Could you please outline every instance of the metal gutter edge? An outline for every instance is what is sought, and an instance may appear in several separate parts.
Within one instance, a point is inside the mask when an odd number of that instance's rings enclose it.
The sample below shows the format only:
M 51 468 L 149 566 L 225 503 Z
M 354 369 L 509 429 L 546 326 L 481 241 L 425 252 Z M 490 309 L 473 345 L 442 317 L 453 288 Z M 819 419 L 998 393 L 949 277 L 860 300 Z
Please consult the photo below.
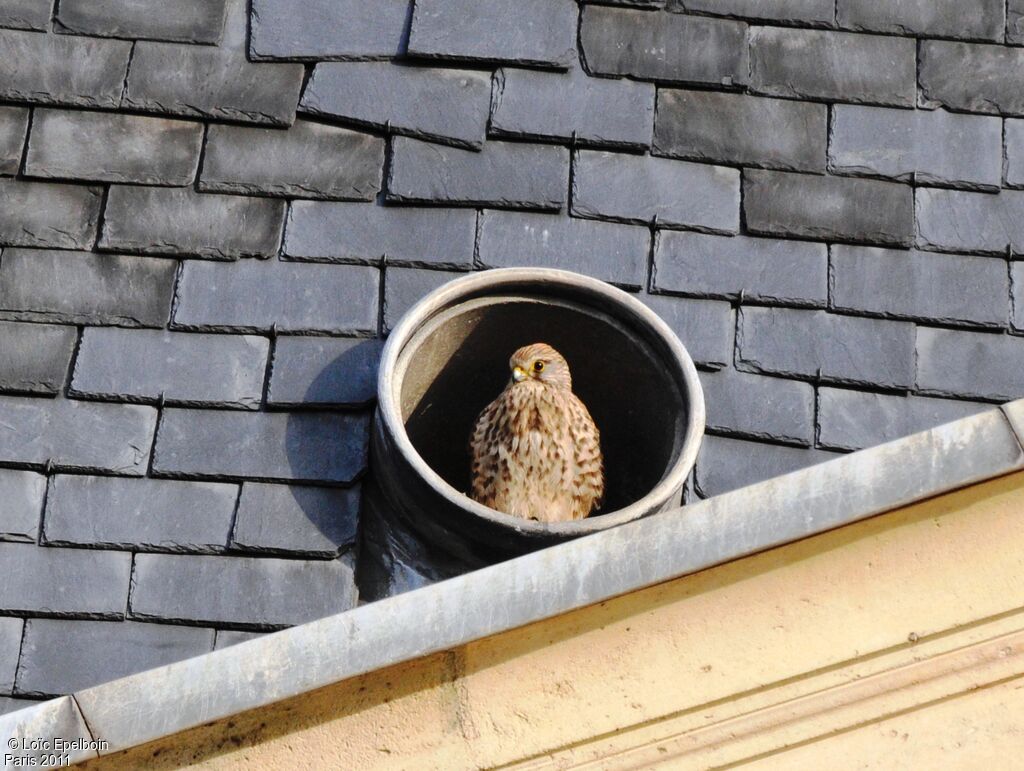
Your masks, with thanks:
M 105 742 L 99 754 L 109 754 L 378 669 L 473 641 L 844 525 L 936 495 L 1024 468 L 1020 439 L 1011 426 L 1024 428 L 1024 399 L 1003 409 L 997 408 L 916 435 L 854 453 L 691 505 L 656 515 L 278 633 L 78 692 L 74 696 L 94 737 Z M 60 736 L 63 726 L 51 712 L 56 700 L 0 717 L 0 742 L 30 726 L 37 736 Z

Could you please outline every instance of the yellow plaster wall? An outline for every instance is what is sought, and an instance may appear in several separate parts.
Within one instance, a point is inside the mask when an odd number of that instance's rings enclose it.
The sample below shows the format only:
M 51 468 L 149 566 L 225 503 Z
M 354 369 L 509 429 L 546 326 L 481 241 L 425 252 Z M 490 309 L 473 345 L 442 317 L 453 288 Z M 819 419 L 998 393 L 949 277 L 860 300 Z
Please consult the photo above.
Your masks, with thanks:
M 176 767 L 195 762 L 209 768 L 461 769 L 466 768 L 706 768 L 741 765 L 753 768 L 991 768 L 1008 756 L 1024 764 L 1024 671 L 1024 473 L 1019 473 L 430 657 L 349 680 L 308 695 L 83 765 L 87 769 Z

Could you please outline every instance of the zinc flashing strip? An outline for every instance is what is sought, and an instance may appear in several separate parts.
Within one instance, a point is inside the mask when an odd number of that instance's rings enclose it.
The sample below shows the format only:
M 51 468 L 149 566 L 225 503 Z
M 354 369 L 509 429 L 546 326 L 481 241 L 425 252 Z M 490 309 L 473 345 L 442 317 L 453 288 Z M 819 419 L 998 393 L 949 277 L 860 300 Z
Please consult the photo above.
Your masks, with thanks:
M 1016 435 L 998 408 L 918 434 L 851 454 L 688 506 L 653 516 L 275 634 L 81 691 L 74 695 L 94 736 L 107 742 L 100 754 L 112 753 L 375 670 L 480 639 L 850 523 L 942 493 L 1024 468 L 1024 455 Z M 52 701 L 14 714 L 31 719 L 37 736 L 60 736 L 61 723 L 47 720 Z M 1024 401 L 1009 406 L 1007 414 L 1024 415 Z M 0 717 L 0 740 L 8 725 Z
M 72 696 L 62 696 L 4 715 L 0 715 L 0 745 L 6 767 L 46 767 L 76 763 L 97 757 L 100 753 L 92 747 L 96 744 Z M 77 749 L 66 749 L 70 745 Z

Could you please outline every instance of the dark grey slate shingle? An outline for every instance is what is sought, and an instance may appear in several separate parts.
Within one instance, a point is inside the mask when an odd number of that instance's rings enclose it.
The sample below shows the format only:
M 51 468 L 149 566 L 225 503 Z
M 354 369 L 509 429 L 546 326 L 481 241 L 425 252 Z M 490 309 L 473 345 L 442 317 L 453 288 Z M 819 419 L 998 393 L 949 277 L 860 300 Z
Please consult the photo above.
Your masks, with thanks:
M 355 607 L 357 597 L 352 564 L 345 558 L 321 561 L 244 557 L 215 557 L 191 555 L 141 554 L 137 557 L 131 607 L 133 617 L 208 622 L 289 625 L 307 622 Z
M 352 200 L 373 200 L 379 190 L 384 159 L 384 140 L 375 136 L 307 121 L 298 121 L 288 130 L 240 126 L 213 125 L 209 128 L 200 185 L 200 190 L 261 195 Z
M 243 330 L 270 331 L 275 325 L 281 332 L 318 331 L 337 333 L 376 333 L 378 317 L 379 270 L 373 267 L 301 264 L 270 260 L 264 261 L 247 260 L 234 264 L 186 261 L 182 271 L 174 320 L 177 326 L 196 328 L 225 328 Z
M 758 27 L 751 30 L 751 88 L 756 92 L 775 96 L 823 99 L 913 107 L 916 100 L 916 45 L 913 39 L 818 30 L 796 29 L 780 27 Z
M 837 20 L 840 26 L 855 29 L 928 37 L 948 37 L 1002 41 L 1004 29 L 1004 0 L 912 0 L 837 0 Z
M 820 104 L 721 92 L 660 89 L 658 95 L 658 105 L 654 136 L 654 150 L 657 154 L 695 160 L 724 162 L 800 171 L 823 171 L 826 163 L 827 123 L 827 106 Z
M 602 222 L 532 213 L 486 211 L 481 216 L 479 255 L 481 264 L 488 267 L 551 267 L 577 271 L 620 285 L 639 287 L 645 284 L 649 251 L 650 235 L 646 228 L 623 224 Z
M 744 173 L 744 210 L 749 232 L 827 239 L 837 239 L 908 245 L 913 241 L 914 218 L 913 189 L 907 185 L 871 179 L 833 177 L 747 169 Z
M 95 240 L 103 191 L 98 188 L 0 178 L 0 201 L 4 202 L 0 210 L 0 245 L 51 247 L 63 249 L 88 249 Z
M 140 476 L 145 475 L 156 422 L 156 409 L 147 406 L 127 404 L 105 404 L 61 399 L 50 400 L 16 396 L 0 397 L 0 461 L 45 465 L 49 461 L 61 467 L 109 470 L 125 475 Z
M 999 118 L 954 114 L 942 110 L 928 111 L 837 105 L 834 109 L 830 154 L 831 168 L 844 173 L 863 173 L 923 183 L 955 184 L 977 187 L 999 188 L 1002 172 L 1002 127 Z
M 908 388 L 914 385 L 914 325 L 910 323 L 839 315 L 813 310 L 799 310 L 765 307 L 745 307 L 741 309 L 737 348 L 738 364 L 745 370 L 793 377 L 814 378 L 819 376 L 825 381 L 856 383 L 892 388 Z
M 202 146 L 203 128 L 200 123 L 100 112 L 37 109 L 34 113 L 25 169 L 27 175 L 36 177 L 74 179 L 154 185 L 188 185 L 194 180 Z
M 13 692 L 22 639 L 23 623 L 22 618 L 0 617 L 0 693 L 9 693 Z
M 355 406 L 367 404 L 375 398 L 379 363 L 383 341 L 348 338 L 337 339 L 299 336 L 282 336 L 277 339 L 274 352 L 274 360 L 268 392 L 268 404 L 289 406 L 308 405 L 334 405 Z
M 836 309 L 883 314 L 898 318 L 917 318 L 942 323 L 966 322 L 1005 327 L 1008 313 L 1009 281 L 1005 262 L 1000 259 L 897 250 L 836 245 L 832 251 L 832 303 Z
M 1024 0 L 1007 0 L 1006 5 L 1007 18 L 1006 41 L 1009 44 L 1020 44 L 1024 43 Z
M 218 335 L 170 332 L 163 330 L 132 330 L 113 328 L 89 328 L 84 331 L 70 387 L 78 394 L 117 399 L 158 399 L 162 396 L 173 402 L 205 403 L 256 408 L 261 400 L 270 341 L 265 338 L 241 335 Z
M 540 72 L 516 68 L 505 68 L 496 72 L 490 126 L 492 133 L 500 135 L 551 138 L 569 140 L 574 136 L 583 143 L 599 145 L 635 145 L 645 147 L 650 146 L 654 113 L 655 87 L 651 84 L 622 80 L 590 77 L 579 66 L 574 66 L 566 73 Z
M 285 254 L 293 258 L 323 261 L 347 261 L 420 263 L 468 268 L 473 262 L 477 214 L 470 209 L 449 209 L 433 207 L 381 206 L 357 203 L 329 203 L 296 201 L 290 207 L 284 249 Z
M 189 188 L 165 188 L 114 186 L 110 189 L 104 214 L 104 226 L 99 245 L 101 249 L 156 254 L 194 255 L 214 259 L 233 259 L 244 256 L 271 256 L 277 253 L 281 240 L 285 214 L 285 202 L 261 198 L 197 193 Z
M 26 623 L 22 655 L 17 684 L 18 692 L 54 696 L 79 690 L 209 652 L 213 649 L 214 629 L 127 622 L 65 620 L 59 619 L 29 619 Z
M 0 322 L 0 390 L 44 394 L 56 394 L 63 386 L 69 363 L 77 338 L 77 329 L 72 326 L 62 326 Z
M 596 73 L 633 76 L 637 78 L 671 82 L 688 82 L 724 85 L 745 84 L 748 78 L 748 59 L 746 42 L 747 24 L 738 21 L 588 5 L 583 10 L 580 33 L 584 57 L 589 70 Z
M 711 429 L 754 438 L 764 438 L 810 446 L 814 441 L 814 387 L 808 383 L 735 371 L 730 367 L 714 372 L 700 372 L 700 379 L 706 398 L 707 426 Z
M 695 476 L 697 489 L 703 497 L 710 497 L 823 462 L 833 459 L 838 455 L 823 450 L 766 444 L 716 436 L 705 436 L 702 443 L 701 452 L 697 460 Z
M 695 363 L 718 369 L 733 362 L 733 332 L 736 322 L 729 302 L 715 300 L 695 299 L 643 294 L 639 298 L 662 318 L 683 343 Z
M 386 270 L 383 304 L 383 323 L 386 330 L 393 329 L 405 313 L 424 296 L 448 282 L 465 274 L 434 270 L 425 270 L 406 268 L 396 268 Z
M 724 232 L 738 232 L 740 216 L 740 173 L 736 169 L 647 156 L 639 156 L 602 151 L 583 151 L 576 152 L 573 161 L 572 214 L 583 217 L 614 218 L 643 223 L 657 221 L 658 225 L 695 227 Z
M 385 58 L 401 54 L 410 0 L 302 0 L 299 5 L 293 0 L 252 0 L 250 55 L 255 59 L 305 59 L 316 60 L 358 58 Z
M 977 413 L 983 409 L 990 409 L 990 405 L 956 400 L 882 394 L 843 389 L 820 388 L 819 395 L 820 446 L 839 449 L 856 450 L 890 441 Z
M 368 415 L 360 413 L 299 413 L 196 410 L 171 408 L 163 411 L 154 456 L 153 469 L 161 473 L 187 474 L 198 477 L 225 476 L 259 479 L 278 479 L 349 483 L 365 469 L 368 443 Z
M 1008 247 L 1018 251 L 1024 243 L 1024 191 L 1004 190 L 997 195 L 944 189 L 919 188 L 915 191 L 916 199 L 917 245 L 952 251 L 974 251 L 994 253 L 1005 253 Z
M 160 327 L 168 322 L 177 266 L 174 262 L 134 256 L 108 255 L 79 252 L 24 249 L 5 249 L 0 265 L 0 310 L 17 317 L 60 320 L 75 323 Z
M 261 637 L 266 633 L 234 630 L 222 630 L 217 630 L 215 649 L 217 650 Z
M 51 479 L 44 520 L 44 538 L 48 544 L 179 551 L 222 551 L 227 547 L 238 491 L 238 486 L 218 483 L 71 475 L 57 475 Z
M 0 99 L 38 103 L 115 108 L 119 106 L 123 84 L 132 46 L 131 42 L 75 36 L 65 36 L 24 31 L 0 30 Z
M 800 22 L 816 24 L 831 24 L 834 20 L 834 12 L 835 0 L 771 0 L 767 3 L 763 0 L 668 0 L 668 9 L 676 11 L 694 11 L 705 13 L 790 22 Z
M 0 108 L 0 175 L 12 175 L 16 174 L 20 166 L 25 137 L 28 126 L 29 111 L 25 108 L 7 106 Z
M 56 20 L 58 29 L 88 35 L 214 44 L 220 40 L 224 22 L 226 0 L 177 0 L 171 4 L 164 0 L 60 0 Z
M 387 62 L 318 63 L 300 103 L 301 112 L 344 119 L 381 129 L 388 125 L 393 132 L 480 148 L 485 139 L 491 94 L 491 77 L 486 73 L 455 69 L 400 66 Z
M 55 614 L 101 614 L 107 616 L 123 616 L 127 602 L 132 555 L 126 552 L 84 549 L 41 548 L 33 544 L 0 543 L 0 564 L 4 565 L 5 579 L 0 584 L 0 610 L 20 612 L 43 612 Z
M 0 10 L 0 27 L 5 27 L 41 31 L 46 30 L 50 22 L 53 0 L 7 0 Z
M 1016 119 L 1005 119 L 1004 124 L 1006 167 L 1005 181 L 1007 185 L 1016 186 L 1024 186 L 1024 120 Z
M 392 155 L 387 186 L 389 201 L 429 202 L 434 201 L 465 205 L 481 205 L 516 208 L 560 209 L 566 198 L 568 185 L 569 151 L 562 147 L 493 141 L 487 142 L 479 152 L 434 144 L 397 136 L 392 141 Z
M 46 488 L 46 479 L 43 475 L 28 471 L 4 469 L 0 471 L 0 540 L 35 541 L 41 516 L 44 496 Z
M 13 697 L 0 696 L 0 715 L 4 715 L 8 713 L 17 711 L 38 705 L 40 701 L 29 698 Z
M 932 106 L 944 105 L 953 109 L 992 114 L 1024 115 L 1024 49 L 994 45 L 925 40 L 921 42 L 920 63 L 920 85 L 923 102 Z
M 1011 262 L 1010 267 L 1011 289 L 1012 294 L 1011 299 L 1011 325 L 1015 331 L 1019 332 L 1024 331 L 1024 263 L 1016 262 Z
M 360 495 L 359 488 L 339 489 L 247 483 L 243 485 L 232 540 L 233 549 L 328 556 L 335 556 L 355 543 Z
M 658 290 L 691 294 L 734 298 L 742 294 L 748 299 L 823 306 L 827 303 L 828 255 L 824 244 L 741 236 L 727 237 L 683 231 L 659 231 L 655 245 L 653 286 Z
M 415 4 L 408 49 L 410 54 L 434 58 L 470 61 L 498 61 L 527 65 L 568 66 L 576 57 L 575 49 L 578 6 L 573 0 L 418 0 Z
M 1024 397 L 1024 337 L 933 328 L 919 326 L 917 330 L 917 360 L 918 366 L 917 385 L 921 392 L 1002 401 Z

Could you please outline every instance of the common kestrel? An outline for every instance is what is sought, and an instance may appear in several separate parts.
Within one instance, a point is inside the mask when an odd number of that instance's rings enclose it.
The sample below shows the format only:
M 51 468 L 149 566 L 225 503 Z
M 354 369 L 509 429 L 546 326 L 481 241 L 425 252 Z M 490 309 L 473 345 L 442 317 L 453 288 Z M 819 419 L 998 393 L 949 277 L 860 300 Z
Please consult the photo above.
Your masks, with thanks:
M 500 395 L 480 413 L 470 440 L 472 459 L 472 498 L 488 507 L 519 517 L 547 522 L 583 519 L 601 505 L 604 491 L 603 461 L 598 430 L 587 408 L 573 393 L 569 367 L 564 357 L 547 344 L 537 343 L 517 350 L 510 359 L 511 379 Z

